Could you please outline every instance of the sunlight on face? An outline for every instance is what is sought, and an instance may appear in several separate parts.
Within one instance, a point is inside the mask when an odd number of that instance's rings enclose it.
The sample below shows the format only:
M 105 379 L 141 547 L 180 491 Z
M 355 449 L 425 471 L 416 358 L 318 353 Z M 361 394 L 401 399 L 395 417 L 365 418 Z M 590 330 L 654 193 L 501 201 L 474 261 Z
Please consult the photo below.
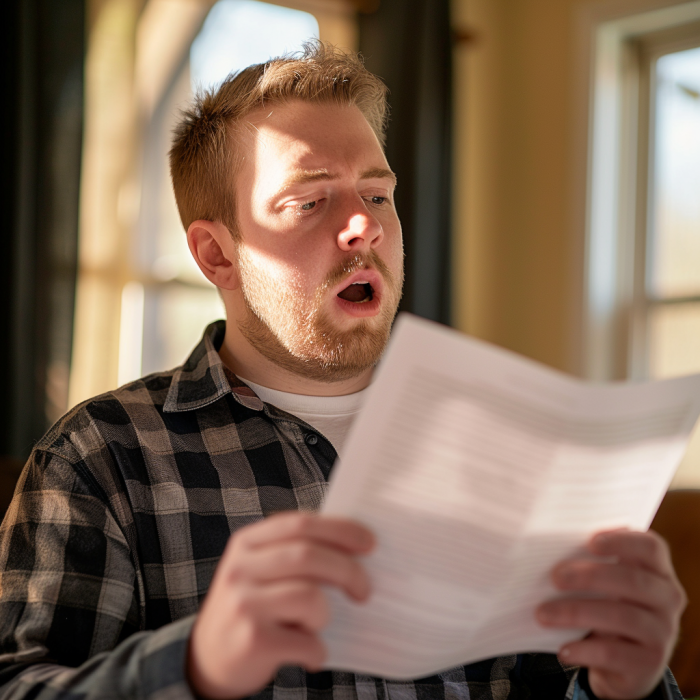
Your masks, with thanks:
M 395 180 L 374 133 L 357 107 L 295 102 L 278 105 L 252 117 L 248 146 L 238 179 L 237 206 L 240 233 L 236 242 L 237 267 L 246 314 L 238 319 L 239 330 L 257 351 L 283 368 L 310 379 L 331 382 L 352 378 L 373 367 L 383 352 L 400 299 L 403 282 L 403 252 L 400 224 L 393 203 Z

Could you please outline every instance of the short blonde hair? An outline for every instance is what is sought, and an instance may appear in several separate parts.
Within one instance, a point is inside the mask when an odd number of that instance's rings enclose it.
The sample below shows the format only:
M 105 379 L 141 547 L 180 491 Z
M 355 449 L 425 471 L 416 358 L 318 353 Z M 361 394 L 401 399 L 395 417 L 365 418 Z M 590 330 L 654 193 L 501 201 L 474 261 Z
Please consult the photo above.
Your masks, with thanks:
M 193 221 L 200 219 L 222 222 L 236 236 L 234 177 L 239 164 L 236 152 L 235 125 L 249 113 L 267 103 L 282 103 L 294 100 L 355 106 L 361 110 L 383 147 L 388 116 L 387 89 L 381 80 L 364 67 L 361 56 L 344 52 L 321 41 L 307 42 L 300 53 L 272 59 L 266 63 L 253 65 L 228 77 L 218 89 L 197 94 L 190 108 L 184 111 L 175 132 L 170 155 L 170 169 L 175 196 L 181 220 L 186 231 Z

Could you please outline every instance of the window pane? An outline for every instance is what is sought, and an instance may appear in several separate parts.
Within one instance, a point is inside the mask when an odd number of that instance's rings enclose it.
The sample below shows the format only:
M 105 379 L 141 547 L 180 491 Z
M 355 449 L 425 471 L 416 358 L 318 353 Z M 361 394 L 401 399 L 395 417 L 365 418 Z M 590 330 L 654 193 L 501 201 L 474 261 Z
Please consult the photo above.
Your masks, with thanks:
M 223 306 L 215 289 L 205 278 L 191 257 L 174 198 L 168 168 L 168 157 L 173 131 L 180 118 L 180 110 L 191 101 L 193 88 L 212 88 L 221 82 L 230 72 L 300 48 L 304 41 L 318 37 L 318 24 L 313 14 L 254 0 L 221 0 L 213 6 L 189 51 L 190 60 L 174 78 L 170 88 L 156 108 L 146 134 L 141 214 L 136 250 L 137 263 L 144 276 L 163 283 L 146 285 L 143 318 L 142 372 L 147 373 L 168 369 L 182 362 L 200 338 L 206 324 L 215 319 L 224 317 Z
M 147 275 L 165 282 L 175 279 L 201 286 L 210 286 L 191 256 L 175 200 L 171 183 L 168 162 L 168 153 L 171 146 L 173 132 L 180 120 L 180 112 L 191 100 L 189 72 L 186 66 L 166 96 L 147 133 L 143 173 L 141 220 L 136 244 L 139 268 Z
M 671 488 L 697 488 L 700 483 L 700 422 L 695 428 L 685 455 L 677 471 L 671 484 Z
M 655 307 L 650 314 L 650 375 L 655 378 L 668 377 L 700 372 L 700 303 Z M 673 488 L 697 487 L 700 482 L 700 423 L 695 429 L 689 447 L 672 483 Z
M 206 325 L 212 321 L 225 317 L 223 305 L 215 288 L 197 288 L 175 283 L 146 288 L 145 294 L 142 369 L 143 374 L 170 369 L 182 363 L 200 339 Z
M 657 306 L 652 309 L 649 318 L 649 362 L 650 376 L 654 378 L 668 377 L 700 372 L 700 303 Z
M 680 296 L 700 294 L 700 47 L 660 57 L 656 65 L 656 109 L 654 169 L 653 182 L 654 202 L 650 265 L 650 292 L 652 296 Z
M 253 0 L 220 0 L 211 10 L 200 33 L 192 45 L 190 55 L 191 76 L 193 88 L 210 88 L 222 82 L 230 72 L 299 49 L 304 41 L 319 37 L 318 21 L 309 13 Z

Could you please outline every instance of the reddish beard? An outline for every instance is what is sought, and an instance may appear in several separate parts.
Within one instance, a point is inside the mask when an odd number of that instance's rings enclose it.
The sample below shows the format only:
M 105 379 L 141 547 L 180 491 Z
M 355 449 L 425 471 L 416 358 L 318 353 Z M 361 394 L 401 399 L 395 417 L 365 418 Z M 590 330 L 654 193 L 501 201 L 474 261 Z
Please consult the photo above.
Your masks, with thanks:
M 262 355 L 284 369 L 315 381 L 334 382 L 353 378 L 376 365 L 388 341 L 392 322 L 397 310 L 403 282 L 403 270 L 400 279 L 396 279 L 382 259 L 373 250 L 365 255 L 358 254 L 341 262 L 331 270 L 316 291 L 313 300 L 301 297 L 301 293 L 280 288 L 279 282 L 270 277 L 247 258 L 239 247 L 238 258 L 242 290 L 248 313 L 246 319 L 238 324 L 242 334 Z M 383 278 L 382 304 L 378 316 L 357 321 L 351 330 L 340 330 L 322 307 L 328 291 L 359 270 L 371 268 L 377 270 Z

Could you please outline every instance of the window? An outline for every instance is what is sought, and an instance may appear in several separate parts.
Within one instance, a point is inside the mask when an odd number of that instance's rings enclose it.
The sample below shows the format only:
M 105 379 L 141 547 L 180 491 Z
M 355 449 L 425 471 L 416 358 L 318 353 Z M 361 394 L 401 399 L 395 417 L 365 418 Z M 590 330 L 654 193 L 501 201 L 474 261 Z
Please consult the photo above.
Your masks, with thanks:
M 125 3 L 120 0 L 102 0 L 90 22 L 86 68 L 86 100 L 81 195 L 80 257 L 68 407 L 146 373 L 167 369 L 182 362 L 211 320 L 223 317 L 223 306 L 214 287 L 205 279 L 190 256 L 173 197 L 167 163 L 171 134 L 179 109 L 189 101 L 195 88 L 216 86 L 231 71 L 298 48 L 302 42 L 314 36 L 351 50 L 357 49 L 357 23 L 355 6 L 347 0 L 280 0 L 277 4 L 246 0 L 221 0 L 213 5 L 209 0 L 148 0 L 143 3 Z
M 145 139 L 141 213 L 136 241 L 140 274 L 139 281 L 130 283 L 143 285 L 142 295 L 126 285 L 123 303 L 131 301 L 134 307 L 125 306 L 125 317 L 143 328 L 141 336 L 135 330 L 122 335 L 132 346 L 125 345 L 121 351 L 128 360 L 120 365 L 119 384 L 148 373 L 166 369 L 181 363 L 198 340 L 207 323 L 225 316 L 223 305 L 215 288 L 202 274 L 190 254 L 177 210 L 170 181 L 167 156 L 172 132 L 179 117 L 179 109 L 188 103 L 196 90 L 216 88 L 231 72 L 275 56 L 299 49 L 305 40 L 319 37 L 318 24 L 314 16 L 306 12 L 252 0 L 220 0 L 212 8 L 191 45 L 188 56 L 155 110 Z
M 639 285 L 640 301 L 646 307 L 645 336 L 638 334 L 636 353 L 644 364 L 644 373 L 652 377 L 665 377 L 700 371 L 700 36 L 698 47 L 666 54 L 650 60 L 651 96 L 650 161 L 646 256 L 643 285 Z
M 648 145 L 643 151 L 638 192 L 646 194 L 637 227 L 638 254 L 630 351 L 630 374 L 642 377 L 660 378 L 700 372 L 700 25 L 694 25 L 686 40 L 680 39 L 669 44 L 648 38 L 640 47 L 644 87 L 641 92 L 646 101 L 641 106 L 648 116 L 642 114 L 640 136 Z M 697 428 L 674 481 L 675 486 L 699 487 L 700 483 L 700 428 Z M 677 50 L 683 43 L 692 47 Z
M 660 378 L 700 372 L 700 2 L 691 2 L 601 24 L 597 29 L 596 39 L 589 181 L 588 247 L 586 303 L 588 377 L 599 380 Z M 674 486 L 700 486 L 700 428 L 675 479 Z

